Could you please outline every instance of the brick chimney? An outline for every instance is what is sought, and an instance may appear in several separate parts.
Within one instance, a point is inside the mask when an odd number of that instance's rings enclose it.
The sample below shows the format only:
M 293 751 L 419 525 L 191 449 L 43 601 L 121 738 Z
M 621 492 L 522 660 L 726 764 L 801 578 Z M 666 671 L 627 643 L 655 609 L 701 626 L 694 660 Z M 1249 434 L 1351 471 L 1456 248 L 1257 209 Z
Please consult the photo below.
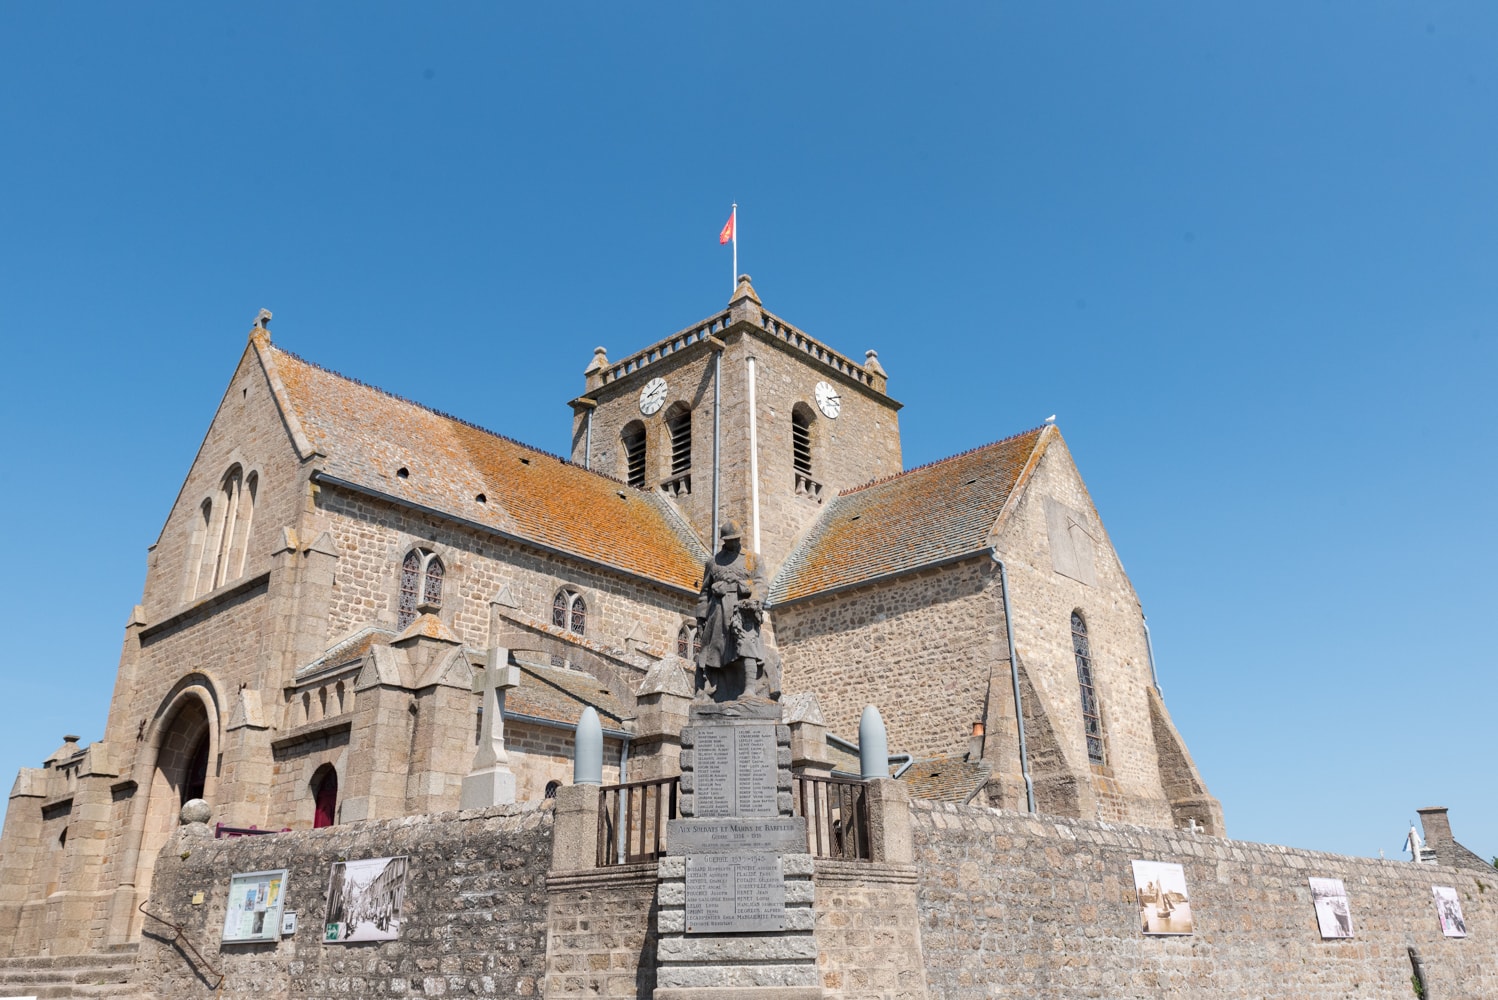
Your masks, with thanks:
M 1455 843 L 1450 826 L 1447 807 L 1429 807 L 1416 810 L 1420 817 L 1426 846 L 1435 852 L 1438 863 L 1449 866 L 1456 863 Z

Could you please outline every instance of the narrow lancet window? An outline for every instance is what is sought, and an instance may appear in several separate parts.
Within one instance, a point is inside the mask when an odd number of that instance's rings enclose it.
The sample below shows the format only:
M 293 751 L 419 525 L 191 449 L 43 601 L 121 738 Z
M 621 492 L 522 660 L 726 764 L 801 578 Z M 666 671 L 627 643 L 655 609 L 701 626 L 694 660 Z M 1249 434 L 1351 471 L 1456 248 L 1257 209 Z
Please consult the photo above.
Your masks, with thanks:
M 1071 629 L 1081 700 L 1083 721 L 1089 761 L 1094 764 L 1103 765 L 1106 761 L 1100 708 L 1095 686 L 1087 626 L 1079 612 L 1073 612 L 1071 616 Z

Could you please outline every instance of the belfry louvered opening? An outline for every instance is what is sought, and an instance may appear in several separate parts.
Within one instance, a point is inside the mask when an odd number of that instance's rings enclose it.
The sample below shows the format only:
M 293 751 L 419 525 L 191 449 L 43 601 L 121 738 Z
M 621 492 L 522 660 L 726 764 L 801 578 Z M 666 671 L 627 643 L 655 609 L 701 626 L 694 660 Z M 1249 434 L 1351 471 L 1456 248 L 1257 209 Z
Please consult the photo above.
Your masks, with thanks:
M 797 408 L 792 414 L 793 462 L 795 472 L 808 476 L 812 474 L 810 419 Z
M 644 488 L 646 484 L 646 434 L 643 425 L 636 422 L 626 427 L 623 434 L 623 444 L 626 468 L 626 482 L 633 487 Z
M 691 411 L 683 405 L 672 412 L 667 419 L 667 426 L 670 439 L 672 460 L 671 473 L 673 477 L 691 471 Z

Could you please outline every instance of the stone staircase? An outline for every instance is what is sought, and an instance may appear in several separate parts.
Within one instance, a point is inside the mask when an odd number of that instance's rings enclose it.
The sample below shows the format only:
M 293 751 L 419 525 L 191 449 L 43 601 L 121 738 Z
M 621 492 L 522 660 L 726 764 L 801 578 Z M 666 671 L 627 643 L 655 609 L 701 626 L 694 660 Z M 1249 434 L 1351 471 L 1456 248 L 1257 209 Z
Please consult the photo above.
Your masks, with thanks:
M 141 1000 L 143 995 L 131 982 L 138 946 L 127 945 L 101 953 L 51 957 L 28 957 L 0 958 L 0 1000 L 17 997 L 56 998 L 110 998 L 114 1000 Z

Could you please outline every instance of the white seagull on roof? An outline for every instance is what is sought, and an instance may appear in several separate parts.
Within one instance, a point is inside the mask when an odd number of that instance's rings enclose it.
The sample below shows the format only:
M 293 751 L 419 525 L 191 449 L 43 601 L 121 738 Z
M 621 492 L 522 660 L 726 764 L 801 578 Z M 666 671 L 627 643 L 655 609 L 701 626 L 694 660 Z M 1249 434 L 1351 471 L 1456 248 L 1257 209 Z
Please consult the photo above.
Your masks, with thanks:
M 1056 422 L 1056 415 L 1052 414 L 1045 419 L 1044 423 L 1047 425 L 1054 425 Z

